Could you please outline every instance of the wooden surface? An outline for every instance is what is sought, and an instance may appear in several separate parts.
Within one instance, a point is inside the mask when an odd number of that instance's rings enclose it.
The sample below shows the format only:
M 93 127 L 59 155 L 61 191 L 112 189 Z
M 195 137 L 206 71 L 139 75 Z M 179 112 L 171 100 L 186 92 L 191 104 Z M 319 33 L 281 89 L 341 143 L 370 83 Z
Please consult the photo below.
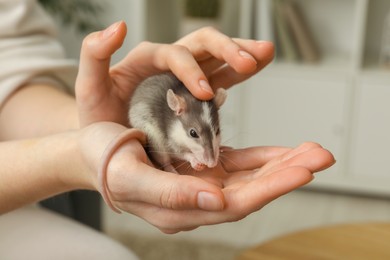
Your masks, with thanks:
M 277 259 L 287 259 L 291 260 L 298 259 L 356 259 L 390 259 L 390 223 L 367 223 L 365 224 L 358 224 L 338 225 L 308 230 L 287 235 L 264 243 L 258 246 L 245 251 L 239 255 L 238 260 Z

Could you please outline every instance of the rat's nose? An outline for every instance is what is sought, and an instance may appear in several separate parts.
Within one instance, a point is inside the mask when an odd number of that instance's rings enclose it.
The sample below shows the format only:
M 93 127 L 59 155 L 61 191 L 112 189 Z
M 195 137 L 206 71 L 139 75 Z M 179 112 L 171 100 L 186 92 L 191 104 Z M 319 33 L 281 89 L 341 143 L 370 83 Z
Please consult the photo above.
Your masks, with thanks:
M 216 165 L 217 167 L 218 161 L 216 160 L 211 160 L 207 163 L 207 167 L 210 168 L 214 168 Z

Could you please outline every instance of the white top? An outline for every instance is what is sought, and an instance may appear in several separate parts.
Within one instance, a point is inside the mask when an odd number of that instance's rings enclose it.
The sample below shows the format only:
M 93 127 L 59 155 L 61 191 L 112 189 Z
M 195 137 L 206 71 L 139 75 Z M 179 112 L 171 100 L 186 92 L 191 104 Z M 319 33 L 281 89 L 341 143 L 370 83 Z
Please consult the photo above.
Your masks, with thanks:
M 47 14 L 36 0 L 0 0 L 0 106 L 10 94 L 18 88 L 29 83 L 48 83 L 72 91 L 77 73 L 77 64 L 75 60 L 66 59 L 64 50 L 57 38 L 55 24 L 51 17 Z

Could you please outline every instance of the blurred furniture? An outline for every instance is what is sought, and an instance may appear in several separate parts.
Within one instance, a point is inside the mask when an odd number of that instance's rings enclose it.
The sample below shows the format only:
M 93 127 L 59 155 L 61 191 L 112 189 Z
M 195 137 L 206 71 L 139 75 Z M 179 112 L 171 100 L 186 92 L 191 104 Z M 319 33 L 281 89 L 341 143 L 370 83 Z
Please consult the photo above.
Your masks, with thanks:
M 101 201 L 99 192 L 87 191 L 72 191 L 72 192 L 61 194 L 51 198 L 45 200 L 40 202 L 40 205 L 46 208 L 63 215 L 73 219 L 93 228 L 101 232 Z
M 282 2 L 294 2 L 299 8 L 301 17 L 316 43 L 321 55 L 318 61 L 308 62 L 303 59 L 287 60 L 283 56 L 283 44 L 275 24 L 275 11 L 274 4 L 282 1 L 266 0 L 243 0 L 241 11 L 241 36 L 263 40 L 272 40 L 276 45 L 276 60 L 260 73 L 244 83 L 237 101 L 234 105 L 241 108 L 233 117 L 237 120 L 232 125 L 242 137 L 242 145 L 279 145 L 296 146 L 305 141 L 315 141 L 327 148 L 335 155 L 337 163 L 323 174 L 316 175 L 316 179 L 308 187 L 373 195 L 390 196 L 390 170 L 388 160 L 388 148 L 390 144 L 390 103 L 387 99 L 390 95 L 390 69 L 380 63 L 380 53 L 383 35 L 382 34 L 390 8 L 390 0 L 330 0 L 326 1 L 314 0 L 286 0 Z M 237 97 L 229 94 L 229 99 Z M 280 15 L 286 19 L 287 15 Z
M 277 259 L 301 260 L 308 259 L 390 259 L 390 223 L 367 223 L 363 224 L 352 224 L 338 225 L 313 229 L 290 234 L 264 243 L 248 250 L 239 255 L 238 260 Z

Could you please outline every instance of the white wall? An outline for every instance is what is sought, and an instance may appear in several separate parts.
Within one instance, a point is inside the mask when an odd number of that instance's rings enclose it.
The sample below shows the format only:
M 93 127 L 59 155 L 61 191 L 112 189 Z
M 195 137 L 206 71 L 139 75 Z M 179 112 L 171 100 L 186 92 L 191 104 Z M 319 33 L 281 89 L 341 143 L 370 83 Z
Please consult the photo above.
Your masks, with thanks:
M 145 28 L 145 14 L 144 10 L 145 5 L 145 1 L 141 0 L 117 0 L 115 1 L 107 1 L 103 4 L 108 7 L 104 14 L 99 19 L 105 27 L 117 21 L 123 20 L 127 23 L 128 29 L 128 33 L 125 41 L 122 47 L 114 56 L 112 62 L 115 63 L 123 57 L 140 42 L 145 38 L 144 34 Z M 74 58 L 78 59 L 82 41 L 86 35 L 78 33 L 72 28 L 65 27 L 59 23 L 60 32 L 59 36 L 65 47 L 68 56 Z

